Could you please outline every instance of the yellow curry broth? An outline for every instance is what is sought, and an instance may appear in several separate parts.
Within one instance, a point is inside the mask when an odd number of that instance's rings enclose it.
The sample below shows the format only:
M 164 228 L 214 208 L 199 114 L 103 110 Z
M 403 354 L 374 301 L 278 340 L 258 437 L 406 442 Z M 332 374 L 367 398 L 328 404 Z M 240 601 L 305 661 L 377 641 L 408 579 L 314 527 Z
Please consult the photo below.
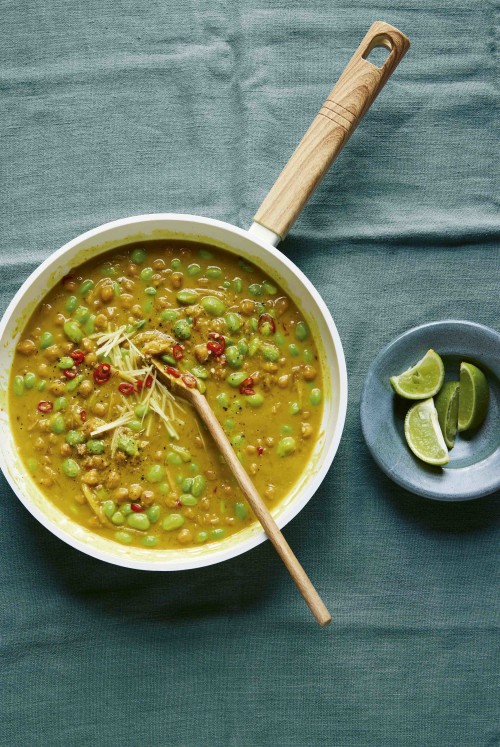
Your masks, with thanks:
M 121 543 L 164 549 L 220 541 L 255 520 L 241 492 L 191 407 L 184 400 L 174 400 L 160 385 L 140 353 L 163 355 L 165 364 L 205 393 L 244 467 L 271 508 L 286 496 L 306 466 L 319 432 L 321 417 L 321 371 L 316 347 L 299 309 L 276 283 L 256 267 L 218 248 L 180 240 L 157 240 L 124 246 L 78 267 L 48 294 L 28 322 L 17 348 L 10 381 L 10 411 L 13 430 L 22 460 L 45 495 L 77 522 Z

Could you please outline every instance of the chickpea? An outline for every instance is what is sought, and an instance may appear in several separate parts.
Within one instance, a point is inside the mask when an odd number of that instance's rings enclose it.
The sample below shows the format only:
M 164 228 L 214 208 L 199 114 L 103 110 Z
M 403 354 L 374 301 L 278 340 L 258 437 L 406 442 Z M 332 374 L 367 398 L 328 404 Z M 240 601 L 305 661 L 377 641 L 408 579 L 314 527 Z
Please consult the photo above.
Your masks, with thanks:
M 131 263 L 127 266 L 126 271 L 126 275 L 128 276 L 135 277 L 139 275 L 139 266 L 133 263 Z
M 106 282 L 100 286 L 99 293 L 101 300 L 105 303 L 109 303 L 114 296 L 114 291 L 113 286 L 110 282 Z
M 209 498 L 205 496 L 200 501 L 199 505 L 200 509 L 204 511 L 208 511 L 210 507 L 210 502 Z
M 35 447 L 36 451 L 42 451 L 44 450 L 46 445 L 45 440 L 40 437 L 38 437 L 35 441 Z
M 88 520 L 88 525 L 89 525 L 91 529 L 95 530 L 101 528 L 102 526 L 100 519 L 95 515 L 92 515 Z
M 226 519 L 224 520 L 226 525 L 231 526 L 235 524 L 235 518 L 230 516 L 224 518 Z
M 206 344 L 197 344 L 193 350 L 194 356 L 198 362 L 203 363 L 207 361 L 209 357 L 209 352 Z
M 132 291 L 135 286 L 135 285 L 134 281 L 129 279 L 130 278 L 122 277 L 120 279 L 119 277 L 119 282 L 122 287 L 124 291 Z
M 124 464 L 127 460 L 127 456 L 122 451 L 119 451 L 115 454 L 114 459 L 118 464 Z
M 95 328 L 100 329 L 105 329 L 107 326 L 107 320 L 106 316 L 102 313 L 101 313 L 96 316 L 96 317 L 94 321 Z
M 284 388 L 288 387 L 290 379 L 290 376 L 287 374 L 283 374 L 285 375 L 280 376 L 277 381 L 279 387 L 284 389 Z
M 163 281 L 163 276 L 159 274 L 154 274 L 151 278 L 151 283 L 153 287 L 157 288 Z
M 50 384 L 48 388 L 51 393 L 58 397 L 58 396 L 62 396 L 65 392 L 66 391 L 64 383 L 62 381 L 56 380 Z
M 140 497 L 141 499 L 141 503 L 145 506 L 150 506 L 154 503 L 155 497 L 155 495 L 153 491 L 149 490 L 143 490 Z
M 305 365 L 303 369 L 302 375 L 305 381 L 312 381 L 316 378 L 317 372 L 314 366 L 310 365 Z
M 113 318 L 115 315 L 117 311 L 117 308 L 115 307 L 107 307 L 106 312 L 109 318 Z
M 183 279 L 183 274 L 179 272 L 175 272 L 171 274 L 170 279 L 170 283 L 173 289 L 176 290 L 180 289 L 182 287 L 184 278 Z
M 98 402 L 93 405 L 93 411 L 96 415 L 100 417 L 104 415 L 105 414 L 107 410 L 106 406 L 102 403 Z
M 272 500 L 275 498 L 275 489 L 274 485 L 270 484 L 269 484 L 266 489 L 264 493 L 264 495 L 267 499 Z
M 69 342 L 63 342 L 61 345 L 62 352 L 67 355 L 73 350 L 73 343 Z
M 229 485 L 224 485 L 223 488 L 224 493 L 228 496 L 231 496 L 233 493 L 233 488 Z
M 310 423 L 302 422 L 301 425 L 301 434 L 302 438 L 306 439 L 308 438 L 312 435 L 313 429 Z
M 106 480 L 106 484 L 108 488 L 112 489 L 118 487 L 120 483 L 120 479 L 119 475 L 116 471 L 112 470 L 109 474 Z
M 274 307 L 277 317 L 281 317 L 289 308 L 289 300 L 285 297 L 279 297 L 274 303 Z
M 63 279 L 62 283 L 65 290 L 71 293 L 76 289 L 76 285 L 75 281 L 68 277 Z
M 309 419 L 311 415 L 310 411 L 303 411 L 302 414 L 302 418 L 303 420 L 307 420 Z
M 30 339 L 26 339 L 17 344 L 17 351 L 25 356 L 29 356 L 33 355 L 36 351 L 36 345 L 34 341 Z
M 142 318 L 143 316 L 143 312 L 142 308 L 139 304 L 135 304 L 131 309 L 131 313 L 137 318 Z
M 133 304 L 134 298 L 131 294 L 128 294 L 124 293 L 126 294 L 121 294 L 119 298 L 120 304 L 123 308 L 127 309 L 131 308 Z
M 157 299 L 157 302 L 160 308 L 169 308 L 171 307 L 171 303 L 167 297 L 163 296 L 162 296 Z
M 192 541 L 192 533 L 189 529 L 185 528 L 183 529 L 182 529 L 178 532 L 177 537 L 178 542 L 182 544 L 186 544 Z
M 240 302 L 240 309 L 242 313 L 246 316 L 250 316 L 254 313 L 255 307 L 255 302 L 249 299 L 246 299 Z
M 60 455 L 64 457 L 70 456 L 72 452 L 71 446 L 69 444 L 65 443 L 61 445 L 60 450 Z
M 263 364 L 262 368 L 267 372 L 272 373 L 276 373 L 278 370 L 278 365 L 274 362 L 267 362 Z
M 38 366 L 37 371 L 38 375 L 41 377 L 45 377 L 49 375 L 50 370 L 47 364 L 43 363 Z
M 172 491 L 166 496 L 164 500 L 165 504 L 168 508 L 174 508 L 178 507 L 178 495 L 174 492 Z
M 195 444 L 198 448 L 202 448 L 203 446 L 203 442 L 200 436 L 198 434 L 194 439 Z
M 210 481 L 212 481 L 216 480 L 216 473 L 212 470 L 206 470 L 205 473 L 206 478 Z
M 155 260 L 154 260 L 152 264 L 153 269 L 157 270 L 158 271 L 163 270 L 166 266 L 165 262 L 163 259 L 159 258 Z
M 85 399 L 89 397 L 93 392 L 94 388 L 90 380 L 86 379 L 81 382 L 78 388 L 78 393 Z
M 94 366 L 97 362 L 98 360 L 97 356 L 95 352 L 91 352 L 86 355 L 84 360 L 85 360 L 86 365 L 90 366 Z
M 140 484 L 134 483 L 129 486 L 128 490 L 128 494 L 131 500 L 133 501 L 137 501 L 141 496 L 142 491 L 142 487 Z
M 55 344 L 50 346 L 44 351 L 44 355 L 46 359 L 50 362 L 54 362 L 61 357 L 62 353 L 61 347 Z
M 55 317 L 54 322 L 56 325 L 57 326 L 63 326 L 66 320 L 64 316 L 65 315 L 58 313 Z
M 258 466 L 256 463 L 252 463 L 251 465 L 250 463 L 248 470 L 251 475 L 256 475 L 258 470 Z
M 257 450 L 255 446 L 250 444 L 246 446 L 246 450 L 247 454 L 255 454 Z
M 197 284 L 201 286 L 202 287 L 207 287 L 209 284 L 209 279 L 205 277 L 199 277 L 201 278 L 197 278 Z
M 87 459 L 85 463 L 86 468 L 96 469 L 100 470 L 104 469 L 107 464 L 107 462 L 104 457 L 95 455 Z
M 266 437 L 265 440 L 265 444 L 269 447 L 267 448 L 272 448 L 274 444 L 274 438 L 272 437 Z
M 100 481 L 98 473 L 96 469 L 93 469 L 88 472 L 82 477 L 82 482 L 91 487 L 94 487 L 99 484 Z
M 195 519 L 196 514 L 193 507 L 185 507 L 183 510 L 183 515 L 187 518 L 191 520 Z
M 129 491 L 128 489 L 124 487 L 119 487 L 121 488 L 118 488 L 114 491 L 113 496 L 114 500 L 118 503 L 122 503 L 127 501 L 129 497 Z

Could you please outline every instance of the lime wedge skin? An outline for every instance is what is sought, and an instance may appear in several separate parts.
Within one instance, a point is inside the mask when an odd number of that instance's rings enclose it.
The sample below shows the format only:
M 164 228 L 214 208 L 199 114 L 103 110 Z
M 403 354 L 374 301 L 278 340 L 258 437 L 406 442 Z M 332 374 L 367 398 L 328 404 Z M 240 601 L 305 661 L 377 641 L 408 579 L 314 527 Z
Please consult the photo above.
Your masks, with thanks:
M 459 382 L 451 381 L 444 384 L 437 396 L 435 402 L 439 422 L 443 435 L 446 444 L 449 449 L 453 449 L 458 425 L 459 388 L 460 389 Z
M 436 466 L 445 466 L 449 461 L 449 453 L 439 424 L 437 411 L 432 397 L 412 406 L 406 415 L 404 427 L 405 435 L 409 448 L 419 459 L 428 464 Z
M 412 367 L 399 375 L 390 377 L 389 381 L 395 392 L 404 398 L 412 400 L 423 400 L 434 396 L 440 390 L 444 380 L 444 366 L 440 357 L 434 350 L 430 349 L 420 361 Z
M 478 428 L 483 422 L 487 413 L 489 402 L 489 386 L 485 375 L 479 368 L 472 364 L 467 362 L 462 362 L 460 368 L 460 389 L 458 419 L 458 431 L 461 432 Z

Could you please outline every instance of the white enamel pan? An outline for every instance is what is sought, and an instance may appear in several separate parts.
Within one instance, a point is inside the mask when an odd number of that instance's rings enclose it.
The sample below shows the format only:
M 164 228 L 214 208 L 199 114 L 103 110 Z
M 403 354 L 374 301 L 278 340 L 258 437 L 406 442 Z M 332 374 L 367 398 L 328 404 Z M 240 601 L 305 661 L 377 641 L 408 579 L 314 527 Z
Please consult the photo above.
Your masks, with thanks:
M 317 490 L 331 465 L 340 441 L 347 407 L 347 372 L 340 338 L 329 311 L 317 291 L 303 274 L 276 246 L 285 237 L 308 199 L 349 137 L 408 49 L 409 41 L 400 31 L 382 22 L 375 22 L 370 29 L 289 161 L 256 214 L 251 228 L 247 231 L 224 222 L 194 215 L 165 213 L 135 216 L 105 224 L 77 237 L 52 254 L 24 283 L 9 305 L 0 324 L 0 414 L 2 433 L 0 444 L 0 467 L 13 490 L 24 505 L 45 527 L 71 546 L 96 558 L 122 566 L 147 570 L 183 570 L 209 565 L 234 557 L 253 548 L 267 538 L 260 526 L 254 525 L 223 541 L 196 548 L 164 551 L 124 547 L 83 528 L 65 515 L 41 493 L 20 461 L 10 428 L 7 392 L 10 369 L 20 333 L 38 303 L 60 279 L 83 261 L 122 244 L 147 239 L 180 237 L 216 245 L 253 262 L 277 280 L 298 304 L 309 323 L 321 352 L 324 381 L 324 413 L 320 438 L 301 478 L 275 512 L 276 521 L 281 528 L 295 517 Z M 379 68 L 366 59 L 375 47 L 383 47 L 389 52 L 385 61 Z

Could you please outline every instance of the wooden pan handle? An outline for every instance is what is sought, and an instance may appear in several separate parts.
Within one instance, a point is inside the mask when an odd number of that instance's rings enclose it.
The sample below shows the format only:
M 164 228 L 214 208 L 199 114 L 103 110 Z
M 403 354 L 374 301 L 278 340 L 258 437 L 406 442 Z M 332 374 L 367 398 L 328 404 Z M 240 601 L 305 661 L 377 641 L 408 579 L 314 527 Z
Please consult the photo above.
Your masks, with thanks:
M 409 40 L 401 31 L 379 20 L 372 25 L 314 120 L 254 217 L 255 222 L 284 238 L 295 221 L 309 198 L 390 76 L 394 71 L 409 48 Z M 377 67 L 367 59 L 371 51 L 379 45 L 389 50 L 389 54 L 381 67 Z

